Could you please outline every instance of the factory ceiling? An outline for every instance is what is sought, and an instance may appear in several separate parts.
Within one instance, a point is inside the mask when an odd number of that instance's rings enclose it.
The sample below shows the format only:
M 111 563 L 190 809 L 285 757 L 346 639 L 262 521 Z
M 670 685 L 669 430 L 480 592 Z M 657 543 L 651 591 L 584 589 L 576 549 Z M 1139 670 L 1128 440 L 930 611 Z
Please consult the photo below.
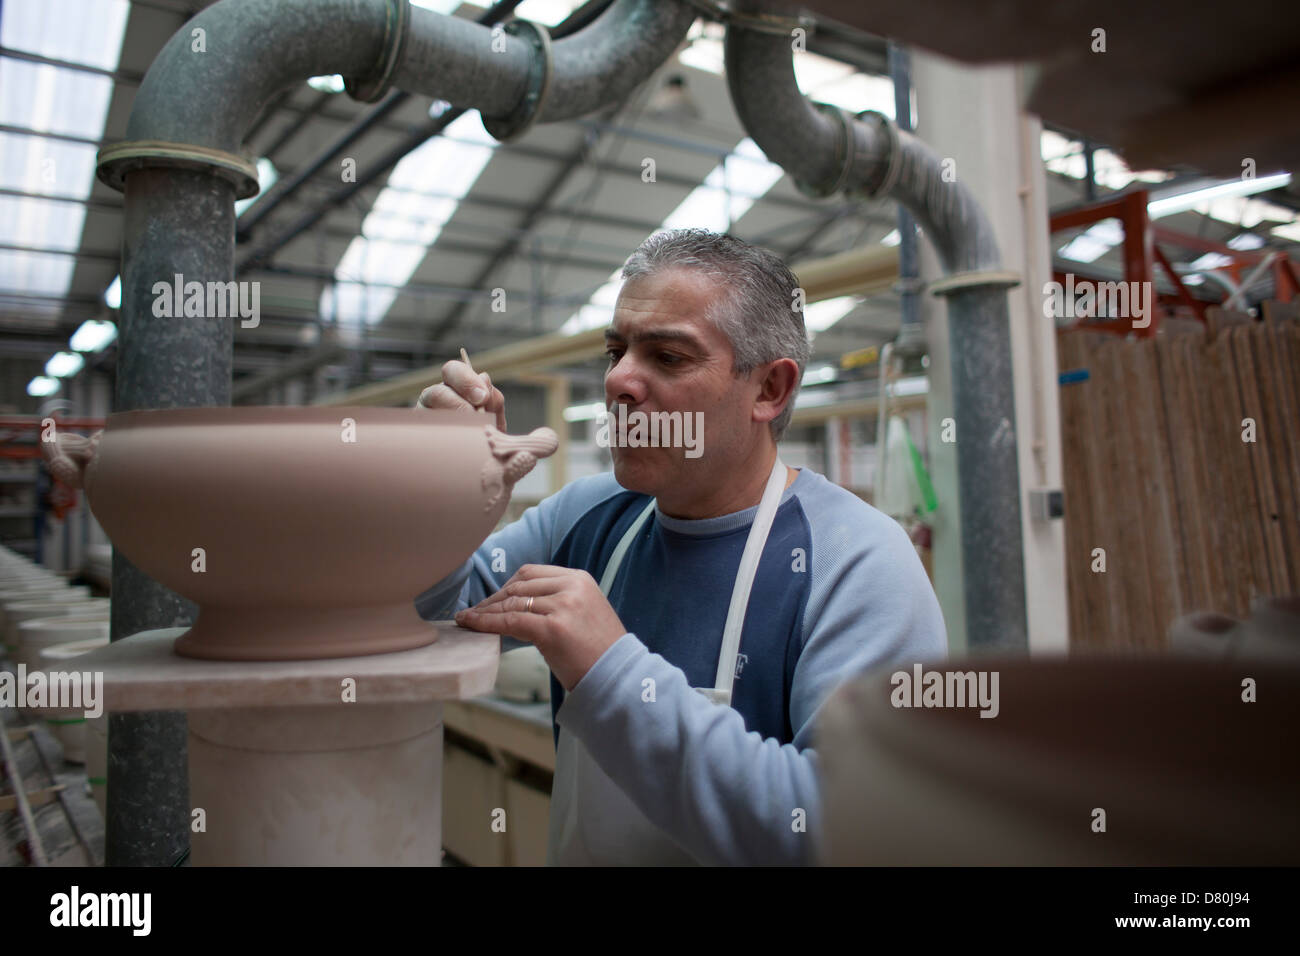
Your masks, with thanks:
M 284 92 L 253 123 L 245 147 L 258 164 L 263 193 L 240 206 L 238 278 L 260 282 L 261 322 L 235 331 L 235 384 L 273 380 L 276 370 L 323 371 L 331 388 L 355 387 L 453 356 L 461 346 L 480 351 L 548 333 L 589 328 L 607 322 L 622 260 L 647 234 L 666 225 L 704 225 L 765 244 L 795 263 L 897 239 L 893 204 L 809 200 L 748 141 L 735 115 L 722 74 L 722 25 L 700 19 L 677 54 L 625 101 L 601 115 L 536 127 L 512 143 L 496 143 L 472 111 L 431 135 L 446 104 L 404 94 L 371 106 L 350 100 L 337 77 L 320 77 Z M 123 139 L 135 92 L 162 44 L 205 4 L 175 0 L 49 0 L 41 4 L 6 4 L 0 17 L 0 345 L 8 368 L 0 386 L 37 374 L 87 320 L 113 320 L 122 231 L 122 196 L 94 178 L 96 149 Z M 801 88 L 815 99 L 893 114 L 893 87 L 885 73 L 885 41 L 864 31 L 850 4 L 814 4 L 840 20 L 818 19 L 796 64 Z M 1272 192 L 1170 214 L 1165 224 L 1222 242 L 1250 233 L 1266 244 L 1293 250 L 1300 237 L 1295 211 L 1300 190 L 1293 184 Z M 809 315 L 819 361 L 892 338 L 898 329 L 898 294 L 888 291 L 816 304 Z M 1083 200 L 1083 141 L 1064 124 L 1043 137 L 1053 209 Z M 1136 173 L 1104 148 L 1095 154 L 1098 194 L 1139 185 L 1175 191 L 1201 174 L 1181 166 Z M 564 33 L 586 23 L 606 5 L 602 0 L 524 0 L 515 12 Z M 1089 253 L 1099 269 L 1118 268 L 1117 244 L 1095 229 Z M 481 18 L 484 9 L 452 0 L 418 0 L 419 5 L 461 17 Z M 3 393 L 0 405 L 33 412 L 37 398 Z M 928 35 L 907 35 L 897 9 L 880 25 L 923 44 Z M 112 345 L 89 356 L 90 365 L 113 369 Z M 953 32 L 936 31 L 937 46 Z M 351 132 L 343 149 L 329 148 Z

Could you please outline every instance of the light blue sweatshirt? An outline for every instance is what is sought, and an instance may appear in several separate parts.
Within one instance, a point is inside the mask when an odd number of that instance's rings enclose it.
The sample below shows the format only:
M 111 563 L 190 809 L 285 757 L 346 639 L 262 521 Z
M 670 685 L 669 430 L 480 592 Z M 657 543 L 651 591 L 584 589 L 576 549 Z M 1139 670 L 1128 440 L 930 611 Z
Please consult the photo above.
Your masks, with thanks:
M 756 508 L 704 520 L 675 519 L 656 511 L 636 535 L 610 591 L 609 600 L 627 630 L 567 695 L 552 676 L 552 707 L 557 753 L 551 827 L 550 860 L 561 863 L 801 864 L 815 862 L 820 821 L 816 753 L 812 746 L 818 709 L 837 685 L 862 671 L 941 659 L 946 653 L 945 627 L 933 590 L 906 533 L 896 522 L 813 471 L 804 468 L 784 494 L 758 568 L 744 624 L 731 708 L 716 705 L 691 688 L 713 686 L 734 578 Z M 650 498 L 624 489 L 607 473 L 574 482 L 486 540 L 462 569 L 417 598 L 416 607 L 425 619 L 444 619 L 496 591 L 525 563 L 585 569 L 599 581 L 614 548 Z M 503 650 L 519 645 L 503 637 Z

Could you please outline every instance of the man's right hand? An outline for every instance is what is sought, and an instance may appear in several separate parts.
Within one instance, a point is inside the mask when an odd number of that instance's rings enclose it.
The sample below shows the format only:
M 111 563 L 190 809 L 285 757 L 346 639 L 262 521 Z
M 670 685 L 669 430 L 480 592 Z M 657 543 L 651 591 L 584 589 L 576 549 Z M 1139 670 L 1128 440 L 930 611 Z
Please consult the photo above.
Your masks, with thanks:
M 504 409 L 504 397 L 501 391 L 493 386 L 488 373 L 477 373 L 465 362 L 458 360 L 450 360 L 442 367 L 442 383 L 427 387 L 418 398 L 417 406 L 446 410 L 469 409 L 482 410 L 496 415 L 496 427 L 502 432 L 506 431 L 506 419 Z

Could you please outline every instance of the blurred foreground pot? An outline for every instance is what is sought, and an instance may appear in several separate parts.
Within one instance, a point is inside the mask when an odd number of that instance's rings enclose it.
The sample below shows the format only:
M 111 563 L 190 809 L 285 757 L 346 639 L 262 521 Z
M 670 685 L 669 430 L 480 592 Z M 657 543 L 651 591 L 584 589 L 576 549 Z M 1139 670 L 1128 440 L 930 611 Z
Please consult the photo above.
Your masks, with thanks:
M 200 606 L 198 621 L 175 645 L 180 655 L 225 660 L 275 660 L 340 657 L 398 651 L 433 643 L 437 632 L 414 611 L 413 597 L 456 569 L 488 535 L 507 506 L 512 485 L 558 445 L 549 428 L 514 437 L 499 432 L 485 413 L 379 408 L 256 408 L 138 410 L 109 416 L 106 429 L 91 438 L 66 434 L 41 447 L 53 473 L 66 483 L 84 488 L 92 511 L 115 546 L 147 574 Z
M 824 830 L 819 841 L 822 862 L 839 865 L 1272 865 L 1300 863 L 1300 832 L 1295 823 L 1300 777 L 1293 755 L 1295 730 L 1300 724 L 1300 665 L 1261 659 L 1210 660 L 1178 657 L 1087 657 L 1064 659 L 972 659 L 927 664 L 924 673 L 953 674 L 998 674 L 995 717 L 980 717 L 980 707 L 894 706 L 903 683 L 884 670 L 850 681 L 830 697 L 819 720 L 816 744 L 821 761 Z M 907 686 L 914 704 L 923 699 L 909 668 Z

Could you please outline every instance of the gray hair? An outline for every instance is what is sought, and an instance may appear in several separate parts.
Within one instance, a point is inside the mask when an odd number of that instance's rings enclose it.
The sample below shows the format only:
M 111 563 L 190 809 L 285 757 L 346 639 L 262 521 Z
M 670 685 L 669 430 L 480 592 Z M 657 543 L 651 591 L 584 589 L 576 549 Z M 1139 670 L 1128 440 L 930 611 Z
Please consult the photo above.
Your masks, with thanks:
M 802 376 L 811 353 L 803 318 L 803 296 L 797 293 L 799 282 L 778 255 L 729 235 L 696 228 L 659 231 L 645 240 L 626 261 L 621 276 L 626 280 L 649 276 L 671 268 L 696 269 L 716 280 L 726 293 L 710 305 L 706 317 L 728 337 L 733 350 L 733 374 L 744 375 L 763 364 L 783 358 L 793 359 L 799 368 L 794 390 L 781 414 L 769 423 L 774 440 L 780 440 L 790 423 Z

